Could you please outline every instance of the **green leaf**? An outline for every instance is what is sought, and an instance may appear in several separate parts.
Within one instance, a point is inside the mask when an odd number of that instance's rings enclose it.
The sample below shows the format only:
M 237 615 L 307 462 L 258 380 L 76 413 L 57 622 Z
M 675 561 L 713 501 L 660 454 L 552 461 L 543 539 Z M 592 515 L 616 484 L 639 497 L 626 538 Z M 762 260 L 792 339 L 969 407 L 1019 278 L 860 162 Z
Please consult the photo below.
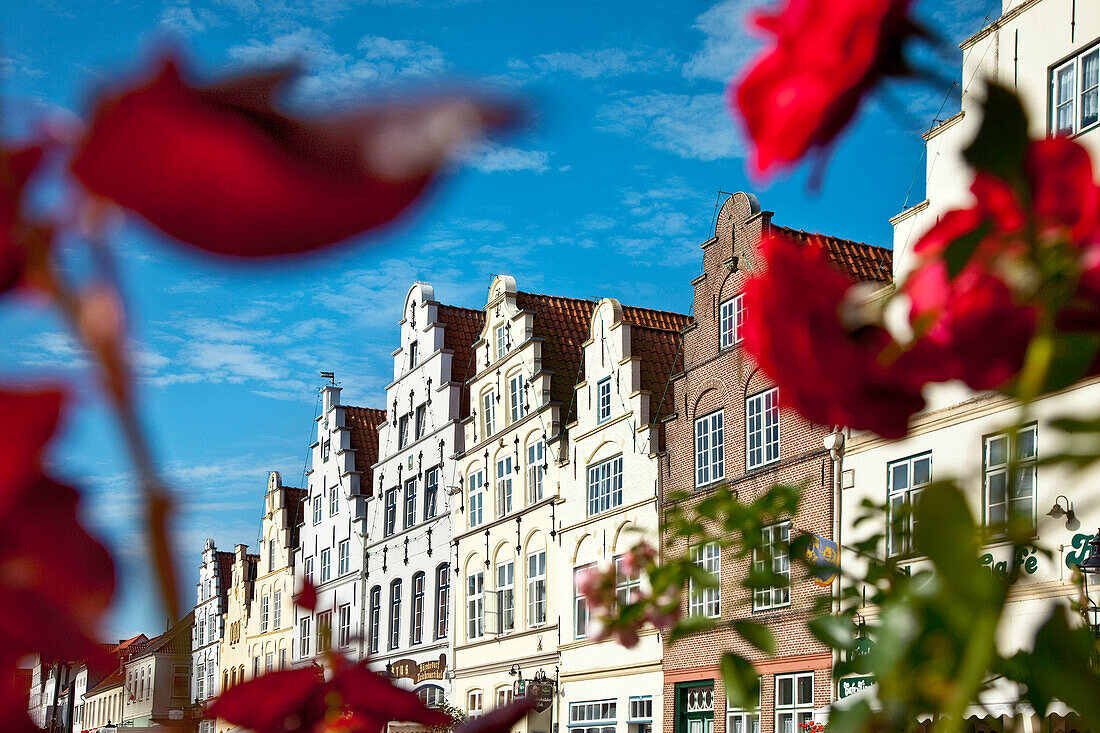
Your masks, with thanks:
M 988 236 L 992 229 L 991 223 L 987 220 L 975 229 L 957 238 L 948 244 L 943 254 L 943 259 L 947 268 L 949 279 L 953 279 L 964 269 L 983 240 Z
M 1096 645 L 1091 630 L 1081 626 L 1070 628 L 1064 607 L 1058 606 L 1036 634 L 1034 647 L 1026 666 L 1026 696 L 1036 711 L 1044 716 L 1051 700 L 1058 699 L 1076 711 L 1083 721 L 1100 721 L 1100 674 L 1092 663 L 1091 656 Z
M 990 586 L 990 575 L 982 569 L 978 560 L 979 534 L 969 507 L 961 491 L 951 482 L 936 482 L 924 489 L 914 511 L 914 539 L 917 551 L 931 559 L 939 576 L 947 587 L 964 598 L 972 598 Z
M 728 704 L 742 708 L 753 708 L 759 703 L 760 682 L 758 673 L 754 666 L 745 658 L 730 652 L 725 652 L 721 659 L 720 666 L 724 680 Z
M 808 625 L 812 634 L 823 643 L 833 649 L 848 650 L 853 648 L 856 636 L 856 627 L 850 618 L 840 616 L 826 615 L 811 619 Z
M 776 641 L 774 635 L 770 629 L 763 625 L 746 619 L 740 619 L 732 622 L 732 627 L 745 641 L 766 655 L 771 656 L 775 654 Z
M 681 639 L 699 632 L 715 628 L 715 620 L 707 617 L 695 615 L 683 617 L 678 620 L 670 633 L 668 643 L 672 644 Z
M 1021 102 L 1014 92 L 989 80 L 986 85 L 987 91 L 983 118 L 976 137 L 963 152 L 964 159 L 975 169 L 989 173 L 1007 182 L 1023 184 L 1023 161 L 1030 142 L 1028 134 L 1028 121 Z

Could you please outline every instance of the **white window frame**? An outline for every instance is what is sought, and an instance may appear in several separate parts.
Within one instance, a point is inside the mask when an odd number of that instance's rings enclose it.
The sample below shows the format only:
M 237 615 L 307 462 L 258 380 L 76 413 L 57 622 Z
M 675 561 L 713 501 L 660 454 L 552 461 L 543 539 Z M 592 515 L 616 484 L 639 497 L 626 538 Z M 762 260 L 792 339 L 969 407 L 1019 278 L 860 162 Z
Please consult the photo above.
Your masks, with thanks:
M 507 455 L 497 460 L 496 497 L 496 517 L 502 517 L 511 512 L 513 508 L 513 455 Z
M 408 529 L 416 524 L 416 487 L 417 481 L 415 475 L 404 483 L 403 511 L 403 518 L 402 525 L 403 529 Z
M 351 604 L 342 604 L 338 610 L 338 629 L 337 642 L 339 647 L 346 647 L 350 645 L 351 636 L 350 632 L 351 616 Z
M 342 575 L 347 574 L 350 570 L 350 539 L 343 539 L 338 544 L 338 575 Z
M 693 563 L 714 577 L 717 585 L 709 587 L 697 587 L 693 579 L 689 578 L 688 594 L 689 598 L 689 615 L 710 618 L 719 618 L 721 614 L 721 557 L 720 548 L 717 542 L 713 541 L 693 546 L 690 551 L 690 556 Z
M 611 416 L 611 377 L 605 377 L 597 382 L 596 386 L 597 390 L 596 410 L 597 424 L 601 424 L 608 421 Z
M 510 685 L 497 686 L 495 693 L 495 708 L 498 709 L 507 706 L 513 702 L 513 687 Z
M 310 650 L 311 632 L 310 633 L 311 617 L 307 617 L 300 618 L 299 640 L 299 657 L 303 659 L 308 658 L 310 654 Z
M 413 575 L 412 581 L 410 611 L 410 646 L 420 645 L 423 640 L 423 629 L 426 574 L 422 571 Z
M 467 640 L 475 640 L 483 638 L 485 634 L 484 599 L 484 571 L 479 570 L 467 576 Z
M 1049 130 L 1052 135 L 1078 135 L 1094 128 L 1100 123 L 1100 114 L 1096 114 L 1096 118 L 1086 124 L 1082 120 L 1083 101 L 1086 95 L 1092 95 L 1092 107 L 1094 112 L 1100 111 L 1100 84 L 1091 84 L 1088 89 L 1081 89 L 1085 81 L 1082 74 L 1086 57 L 1091 57 L 1097 68 L 1096 81 L 1100 83 L 1100 44 L 1095 44 L 1050 70 L 1050 105 Z M 1065 72 L 1070 73 L 1070 98 L 1063 98 L 1059 77 Z M 1059 110 L 1068 106 L 1071 125 L 1067 129 L 1059 125 Z
M 435 614 L 435 640 L 443 639 L 447 636 L 449 612 L 450 566 L 445 564 L 436 567 Z
M 331 562 L 331 548 L 325 548 L 321 550 L 320 559 L 320 582 L 323 583 L 331 579 L 331 573 L 332 569 Z
M 887 463 L 887 507 L 886 548 L 888 556 L 896 556 L 908 553 L 911 549 L 912 532 L 914 528 L 912 509 L 916 504 L 924 487 L 931 483 L 933 474 L 932 451 L 927 451 Z
M 643 696 L 631 696 L 628 701 L 628 712 L 627 723 L 651 723 L 653 718 L 653 698 L 650 694 Z
M 742 708 L 731 705 L 727 698 L 726 717 L 726 733 L 760 733 L 760 705 L 758 697 L 757 705 L 751 708 Z
M 983 440 L 983 517 L 986 527 L 998 528 L 1018 510 L 1012 505 L 1022 506 L 1026 503 L 1028 513 L 1025 517 L 1033 528 L 1037 526 L 1037 424 L 1033 423 L 1010 433 L 999 433 L 985 436 Z M 995 502 L 991 498 L 991 482 L 998 481 L 1003 484 L 1003 500 Z M 1010 496 L 1010 491 L 1019 489 L 1025 476 L 1030 483 L 1030 496 L 1020 493 L 1016 497 Z M 1026 435 L 1030 437 L 1031 455 L 1020 455 L 1020 438 Z M 999 443 L 1003 445 L 1004 461 L 993 462 L 993 446 Z M 1008 473 L 1010 462 L 1014 462 L 1014 467 L 1017 475 L 1015 483 L 1009 481 Z M 1002 517 L 995 517 L 995 507 L 1001 507 Z
M 322 497 L 319 493 L 314 499 L 313 506 L 313 524 L 318 525 L 322 520 Z
M 569 710 L 568 726 L 572 731 L 583 730 L 594 728 L 598 729 L 603 726 L 610 726 L 613 731 L 617 721 L 617 700 L 613 699 L 582 701 L 570 703 Z
M 767 551 L 753 550 L 753 569 L 762 573 L 765 569 L 765 564 L 770 556 L 773 574 L 784 575 L 788 578 L 786 585 L 766 588 L 754 588 L 753 593 L 753 611 L 769 610 L 789 606 L 791 593 L 789 548 L 791 523 L 787 521 L 762 528 L 762 549 Z M 787 547 L 780 551 L 775 549 L 777 541 L 787 543 Z
M 479 688 L 478 690 L 472 690 L 467 693 L 467 719 L 471 720 L 481 717 L 483 713 L 483 707 L 482 692 Z
M 329 488 L 329 516 L 332 517 L 337 515 L 339 511 L 339 493 L 338 486 L 334 486 Z
M 641 576 L 640 572 L 633 575 L 628 574 L 623 571 L 623 566 L 625 563 L 625 554 L 621 554 L 613 557 L 613 562 L 616 573 L 616 595 L 617 603 L 621 606 L 630 604 L 641 591 Z
M 619 454 L 588 467 L 586 474 L 587 478 L 587 508 L 589 517 L 604 513 L 615 509 L 622 505 L 623 497 L 623 456 Z
M 496 326 L 495 330 L 496 352 L 496 359 L 498 360 L 502 358 L 506 355 L 508 350 L 507 339 L 507 328 L 505 322 Z
M 496 432 L 495 425 L 495 406 L 496 402 L 495 389 L 489 388 L 482 394 L 481 401 L 482 415 L 483 439 L 489 438 Z
M 426 434 L 427 424 L 427 404 L 422 404 L 416 408 L 414 422 L 414 430 L 415 440 L 420 440 Z
M 720 303 L 720 349 L 727 349 L 741 342 L 743 338 L 744 310 L 743 294 L 739 294 Z
M 270 614 L 270 605 L 271 599 L 269 594 L 265 593 L 261 596 L 260 632 L 265 633 L 269 630 Z
M 399 487 L 392 487 L 387 490 L 385 495 L 384 520 L 383 534 L 388 537 L 392 535 L 396 532 L 397 520 L 397 495 L 399 491 Z
M 814 702 L 814 673 L 810 671 L 785 674 L 776 674 L 774 679 L 775 701 L 775 733 L 798 733 L 800 724 L 813 720 Z M 781 688 L 788 680 L 791 685 L 791 702 L 787 704 L 781 703 Z M 801 689 L 798 681 L 808 679 L 810 683 L 810 692 L 808 700 L 799 696 Z M 790 721 L 789 727 L 784 727 L 785 719 Z
M 544 481 L 545 445 L 542 440 L 537 440 L 527 446 L 527 501 L 529 506 L 542 500 L 544 495 Z
M 524 389 L 522 373 L 515 373 L 509 380 L 509 389 L 510 423 L 518 422 L 524 415 Z
M 545 549 L 540 549 L 527 555 L 527 585 L 528 627 L 532 628 L 545 625 L 547 616 L 547 580 L 546 553 Z
M 399 648 L 402 593 L 402 579 L 395 579 L 390 584 L 389 634 L 388 645 L 388 650 L 395 650 Z
M 720 409 L 695 419 L 694 427 L 695 484 L 697 488 L 708 486 L 724 478 L 724 411 Z
M 589 563 L 584 565 L 574 567 L 573 574 L 574 601 L 573 608 L 573 622 L 574 640 L 582 640 L 587 638 L 588 617 L 589 613 L 587 597 L 580 590 L 580 581 L 584 573 L 594 568 L 596 563 Z
M 306 578 L 310 583 L 314 582 L 313 568 L 314 566 L 314 559 L 312 556 L 305 559 L 304 568 L 304 574 Z
M 468 483 L 467 513 L 468 525 L 471 529 L 484 523 L 484 510 L 485 474 L 483 468 L 469 473 Z
M 496 583 L 496 590 L 498 594 L 498 612 L 500 616 L 501 632 L 513 631 L 515 626 L 515 560 L 511 558 L 502 562 L 497 563 L 494 569 L 494 576 Z
M 272 628 L 278 631 L 281 627 L 282 605 L 282 590 L 276 590 L 273 592 L 272 609 Z
M 778 403 L 778 389 L 772 388 L 746 398 L 746 469 L 751 470 L 772 464 L 780 459 L 780 419 Z
M 398 448 L 401 449 L 406 447 L 409 442 L 409 428 L 410 414 L 403 414 L 398 421 Z
M 425 485 L 424 508 L 423 519 L 426 521 L 434 518 L 438 512 L 437 502 L 438 500 L 438 490 L 439 468 L 430 468 L 425 473 Z
M 317 650 L 318 654 L 330 651 L 332 647 L 332 637 L 333 631 L 331 611 L 324 611 L 316 614 L 317 624 L 316 632 L 317 638 Z
M 382 589 L 380 585 L 376 585 L 370 590 L 369 613 L 369 634 L 368 645 L 370 653 L 378 653 L 380 646 L 381 602 L 381 595 Z
M 410 370 L 416 367 L 418 363 L 418 342 L 414 340 L 409 343 L 409 370 Z

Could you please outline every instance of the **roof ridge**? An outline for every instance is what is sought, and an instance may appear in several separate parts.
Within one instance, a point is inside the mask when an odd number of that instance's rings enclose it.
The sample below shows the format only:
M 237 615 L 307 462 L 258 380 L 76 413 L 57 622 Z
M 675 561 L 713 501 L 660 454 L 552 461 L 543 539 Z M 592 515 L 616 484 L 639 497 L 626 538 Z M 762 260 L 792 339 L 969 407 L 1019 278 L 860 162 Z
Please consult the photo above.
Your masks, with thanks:
M 865 242 L 844 237 L 806 230 L 795 227 L 773 224 L 772 227 L 798 233 L 811 237 L 820 237 L 828 239 L 836 240 L 887 251 L 892 251 L 892 249 L 881 245 L 872 244 Z

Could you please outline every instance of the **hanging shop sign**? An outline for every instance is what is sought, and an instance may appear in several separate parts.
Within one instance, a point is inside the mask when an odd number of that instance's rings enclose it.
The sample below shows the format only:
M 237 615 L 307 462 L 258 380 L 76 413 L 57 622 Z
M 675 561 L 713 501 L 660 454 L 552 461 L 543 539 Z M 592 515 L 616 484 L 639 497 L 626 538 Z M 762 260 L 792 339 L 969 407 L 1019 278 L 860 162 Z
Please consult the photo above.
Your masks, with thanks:
M 842 699 L 861 691 L 874 684 L 874 676 L 866 675 L 843 678 L 838 681 L 838 699 Z
M 397 678 L 408 678 L 416 685 L 428 680 L 443 680 L 446 667 L 446 655 L 441 654 L 437 660 L 429 660 L 421 662 L 406 658 L 394 661 L 390 667 L 390 673 Z
M 542 713 L 552 705 L 555 691 L 555 684 L 553 680 L 521 680 L 514 681 L 513 688 L 513 697 L 517 699 L 526 696 L 534 696 L 534 711 Z
M 839 563 L 838 545 L 834 542 L 810 532 L 811 542 L 806 552 L 806 558 L 809 562 L 815 568 L 811 574 L 816 585 L 823 587 L 831 585 L 837 574 Z

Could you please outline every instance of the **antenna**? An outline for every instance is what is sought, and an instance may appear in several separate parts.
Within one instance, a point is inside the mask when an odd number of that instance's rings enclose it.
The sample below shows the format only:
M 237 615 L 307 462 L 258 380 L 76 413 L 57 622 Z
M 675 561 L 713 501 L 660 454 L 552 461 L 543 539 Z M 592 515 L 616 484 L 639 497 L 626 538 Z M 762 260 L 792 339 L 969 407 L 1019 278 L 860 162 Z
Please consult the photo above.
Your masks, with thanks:
M 335 385 L 334 373 L 330 371 L 320 371 L 320 376 L 325 379 L 329 380 L 329 384 Z

